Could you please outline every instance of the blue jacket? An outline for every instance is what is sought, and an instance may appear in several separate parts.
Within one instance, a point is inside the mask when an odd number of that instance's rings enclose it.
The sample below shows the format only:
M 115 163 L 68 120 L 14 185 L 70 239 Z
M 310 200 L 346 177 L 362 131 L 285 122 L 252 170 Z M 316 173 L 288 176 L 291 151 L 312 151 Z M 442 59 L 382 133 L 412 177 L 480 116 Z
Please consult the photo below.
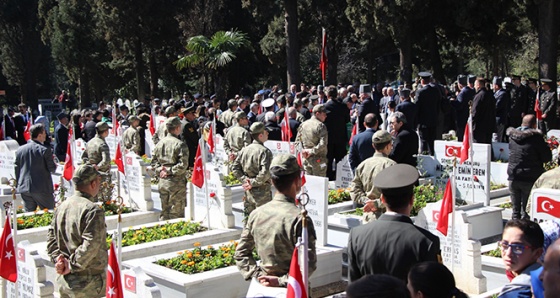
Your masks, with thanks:
M 372 145 L 372 138 L 375 131 L 373 128 L 367 128 L 366 130 L 360 133 L 356 134 L 353 138 L 350 146 L 348 159 L 352 170 L 355 170 L 360 163 L 366 159 L 373 156 L 375 150 Z

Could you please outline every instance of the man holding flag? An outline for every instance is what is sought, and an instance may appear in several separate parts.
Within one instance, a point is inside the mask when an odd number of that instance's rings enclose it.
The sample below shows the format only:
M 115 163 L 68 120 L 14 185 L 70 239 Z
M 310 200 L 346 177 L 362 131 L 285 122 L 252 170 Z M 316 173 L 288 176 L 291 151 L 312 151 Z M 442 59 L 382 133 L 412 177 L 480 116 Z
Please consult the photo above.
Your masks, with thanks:
M 303 222 L 300 210 L 295 204 L 295 199 L 301 188 L 301 169 L 295 157 L 287 154 L 280 154 L 273 159 L 270 166 L 270 172 L 272 183 L 278 191 L 271 202 L 265 204 L 250 214 L 247 224 L 243 231 L 235 253 L 235 257 L 238 268 L 245 279 L 257 278 L 262 285 L 274 287 L 286 287 L 288 284 L 290 265 L 294 248 L 302 234 L 302 228 Z M 308 243 L 308 254 L 309 274 L 313 273 L 316 268 L 316 253 L 315 248 L 316 236 L 312 220 L 307 216 L 306 221 L 308 232 L 308 239 L 302 239 Z M 258 266 L 252 254 L 255 246 L 261 261 Z
M 106 242 L 106 229 L 104 211 L 97 205 L 93 203 L 94 198 L 99 191 L 101 184 L 101 174 L 92 165 L 83 165 L 77 168 L 72 179 L 75 185 L 74 195 L 66 199 L 55 211 L 53 219 L 47 235 L 47 251 L 51 260 L 55 265 L 55 269 L 58 274 L 57 281 L 57 287 L 61 297 L 105 297 L 105 290 L 106 268 L 108 261 Z

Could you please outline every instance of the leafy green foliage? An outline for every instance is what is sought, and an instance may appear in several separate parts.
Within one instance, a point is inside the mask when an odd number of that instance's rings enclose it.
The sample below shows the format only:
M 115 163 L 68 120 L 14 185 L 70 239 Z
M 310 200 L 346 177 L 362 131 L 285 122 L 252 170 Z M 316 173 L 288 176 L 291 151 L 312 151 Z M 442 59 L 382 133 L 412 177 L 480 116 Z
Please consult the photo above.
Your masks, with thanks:
M 179 221 L 181 222 L 168 223 L 161 225 L 157 225 L 149 228 L 143 227 L 139 229 L 130 229 L 123 233 L 121 242 L 123 247 L 160 240 L 194 234 L 199 232 L 207 230 L 198 223 L 186 221 Z M 107 235 L 107 247 L 109 247 L 112 239 L 112 235 Z
M 423 185 L 419 185 L 414 188 L 414 202 L 413 207 L 411 211 L 411 216 L 416 216 L 420 210 L 426 206 L 428 202 L 429 203 L 437 202 L 443 198 L 443 189 L 442 189 L 431 184 L 427 184 Z
M 340 203 L 345 201 L 349 201 L 351 198 L 348 189 L 340 188 L 339 189 L 329 190 L 328 193 L 328 204 L 333 204 Z

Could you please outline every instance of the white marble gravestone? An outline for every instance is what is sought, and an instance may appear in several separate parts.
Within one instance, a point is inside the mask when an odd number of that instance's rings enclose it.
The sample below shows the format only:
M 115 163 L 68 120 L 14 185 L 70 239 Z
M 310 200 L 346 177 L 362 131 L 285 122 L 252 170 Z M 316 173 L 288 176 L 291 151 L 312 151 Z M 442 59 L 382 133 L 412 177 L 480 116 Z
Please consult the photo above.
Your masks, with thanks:
M 155 144 L 153 143 L 152 136 L 149 130 L 150 129 L 145 129 L 145 151 L 144 151 L 146 155 L 150 158 L 152 157 L 152 153 L 155 147 Z
M 348 155 L 346 155 L 341 161 L 337 163 L 336 176 L 335 187 L 340 188 L 346 188 L 350 187 L 350 185 L 354 177 L 354 175 L 351 169 L 350 164 L 348 160 Z
M 117 145 L 117 138 L 115 135 L 109 134 L 105 139 L 110 151 L 110 158 L 113 159 L 115 158 L 116 149 Z M 121 148 L 122 150 L 122 145 Z
M 17 297 L 15 292 L 15 283 L 7 282 L 7 297 L 9 298 L 16 297 L 21 298 L 44 297 L 53 297 L 54 290 L 54 286 L 52 282 L 46 280 L 46 268 L 43 261 L 37 252 L 27 240 L 25 240 L 18 243 L 16 250 L 16 255 L 18 276 L 17 285 Z
M 312 219 L 317 237 L 317 246 L 327 246 L 328 214 L 328 179 L 324 177 L 305 175 L 306 183 L 302 188 L 302 192 L 306 192 L 309 196 L 309 201 L 305 208 L 308 212 L 308 216 Z
M 79 138 L 78 140 L 77 138 L 73 144 L 74 148 L 72 158 L 73 163 L 75 168 L 79 167 L 77 166 L 81 164 L 82 164 L 82 156 L 86 148 L 86 143 L 83 139 Z
M 134 209 L 145 211 L 151 211 L 154 207 L 154 203 L 151 197 L 151 184 L 150 177 L 147 173 L 147 168 L 149 165 L 145 164 L 141 158 L 133 152 L 129 152 L 123 157 L 123 161 L 125 169 L 125 175 L 117 171 L 120 183 L 120 194 L 126 205 L 130 206 Z
M 224 140 L 222 136 L 218 134 L 214 134 L 214 154 L 211 163 L 207 163 L 207 168 L 211 164 L 214 168 L 214 169 L 218 171 L 225 176 L 229 175 L 229 170 L 227 164 L 229 162 L 229 158 L 224 148 Z
M 5 141 L 0 141 L 0 177 L 4 177 L 8 179 L 15 178 L 15 154 L 18 148 L 19 148 L 19 144 L 14 140 L 7 140 Z
M 539 188 L 532 191 L 530 196 L 531 204 L 531 208 L 530 213 L 531 219 L 538 221 L 554 219 L 560 219 L 560 190 L 554 189 Z
M 162 297 L 158 286 L 155 284 L 153 279 L 146 274 L 144 272 L 141 267 L 132 267 L 134 268 L 122 270 L 122 274 L 123 292 L 125 298 L 158 298 Z
M 270 149 L 274 157 L 275 156 L 279 154 L 288 154 L 295 155 L 295 143 L 293 142 L 287 142 L 277 141 L 267 140 L 263 145 L 269 149 Z

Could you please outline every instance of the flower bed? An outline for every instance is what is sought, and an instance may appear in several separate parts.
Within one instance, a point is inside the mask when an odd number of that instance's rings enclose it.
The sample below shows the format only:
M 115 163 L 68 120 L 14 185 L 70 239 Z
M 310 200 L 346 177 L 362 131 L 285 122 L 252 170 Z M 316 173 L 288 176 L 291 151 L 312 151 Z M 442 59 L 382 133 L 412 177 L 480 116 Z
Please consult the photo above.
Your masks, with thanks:
M 437 202 L 443 198 L 443 189 L 442 189 L 431 184 L 426 184 L 424 185 L 419 185 L 414 188 L 414 203 L 411 212 L 410 216 L 416 216 L 420 210 L 425 207 L 427 203 Z
M 341 188 L 337 189 L 332 189 L 328 191 L 328 205 L 340 203 L 342 202 L 351 200 L 350 193 L 348 189 L 344 188 Z
M 179 221 L 175 222 L 168 222 L 164 224 L 157 224 L 152 227 L 141 227 L 137 229 L 129 229 L 122 233 L 122 247 L 166 239 L 188 235 L 190 235 L 207 230 L 198 223 L 187 221 Z M 107 244 L 109 248 L 112 238 L 112 234 L 107 234 Z

